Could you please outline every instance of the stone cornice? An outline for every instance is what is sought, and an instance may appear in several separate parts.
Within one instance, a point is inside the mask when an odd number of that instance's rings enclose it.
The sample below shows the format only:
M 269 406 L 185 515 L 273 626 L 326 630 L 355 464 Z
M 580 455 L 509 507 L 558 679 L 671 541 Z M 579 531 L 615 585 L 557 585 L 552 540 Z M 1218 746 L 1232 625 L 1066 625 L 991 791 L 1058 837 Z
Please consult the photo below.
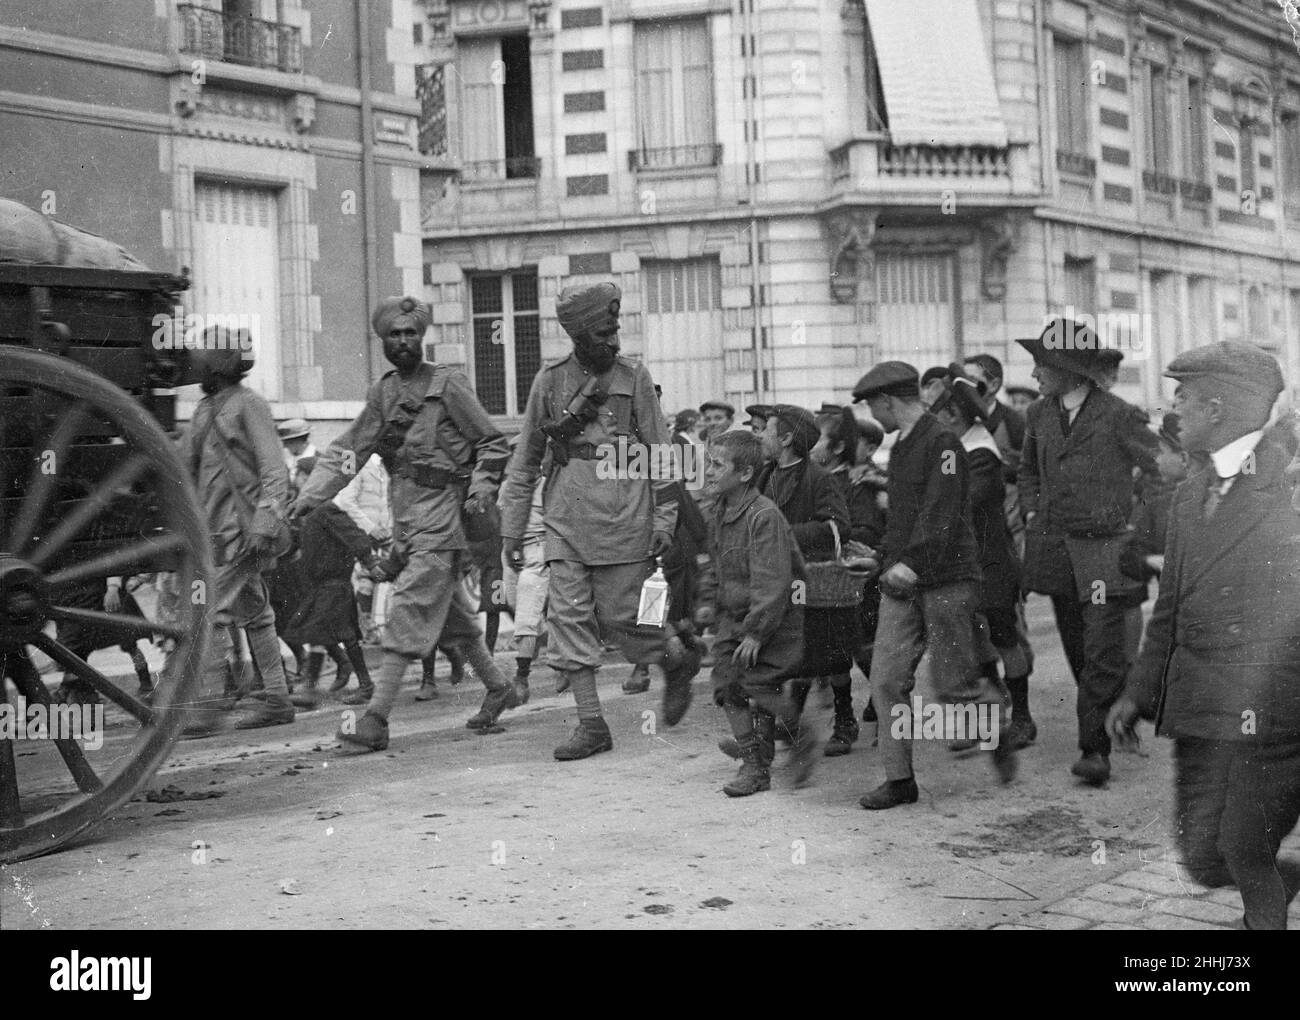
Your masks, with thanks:
M 175 69 L 175 58 L 170 54 L 119 46 L 90 40 L 0 25 L 0 48 L 17 49 L 138 70 L 165 73 Z
M 26 115 L 91 124 L 114 126 L 122 129 L 167 133 L 172 130 L 172 118 L 166 114 L 121 108 L 8 91 L 0 91 L 0 110 Z
M 1227 255 L 1255 256 L 1273 260 L 1281 258 L 1300 263 L 1300 238 L 1293 244 L 1276 243 L 1267 245 L 1261 240 L 1252 243 L 1218 234 L 1209 235 L 1136 223 L 1131 219 L 1116 219 L 1048 206 L 1040 206 L 1034 210 L 1034 219 L 1057 223 L 1066 223 L 1116 234 L 1124 238 L 1136 237 L 1144 239 L 1192 246 Z M 1279 236 L 1276 230 L 1271 230 L 1267 236 L 1275 238 Z

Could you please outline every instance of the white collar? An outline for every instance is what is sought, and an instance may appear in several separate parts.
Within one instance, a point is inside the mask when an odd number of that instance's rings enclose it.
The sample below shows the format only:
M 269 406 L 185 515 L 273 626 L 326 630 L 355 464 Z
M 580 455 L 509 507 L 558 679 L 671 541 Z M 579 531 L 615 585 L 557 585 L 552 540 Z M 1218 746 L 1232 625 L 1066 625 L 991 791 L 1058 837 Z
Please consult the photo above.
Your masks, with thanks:
M 961 442 L 965 451 L 971 453 L 978 449 L 988 449 L 1001 459 L 1001 453 L 993 437 L 982 423 L 976 422 L 961 436 Z
M 1252 453 L 1263 436 L 1263 430 L 1257 430 L 1244 435 L 1210 454 L 1217 475 L 1221 478 L 1231 478 L 1239 474 L 1245 461 Z
M 1086 382 L 1060 397 L 1062 406 L 1068 411 L 1075 411 L 1084 403 L 1092 387 L 1091 382 Z

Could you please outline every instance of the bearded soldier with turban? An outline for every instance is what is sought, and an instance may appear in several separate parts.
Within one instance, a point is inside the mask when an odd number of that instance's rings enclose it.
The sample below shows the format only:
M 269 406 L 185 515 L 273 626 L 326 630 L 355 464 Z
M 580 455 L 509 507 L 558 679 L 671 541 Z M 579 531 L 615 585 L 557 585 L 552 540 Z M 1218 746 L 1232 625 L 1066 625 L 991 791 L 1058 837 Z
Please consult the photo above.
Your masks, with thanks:
M 576 760 L 612 748 L 612 738 L 600 710 L 595 671 L 602 663 L 602 639 L 615 639 L 631 663 L 663 665 L 666 677 L 664 716 L 670 726 L 679 721 L 689 705 L 691 679 L 699 669 L 700 651 L 689 633 L 671 641 L 665 628 L 637 624 L 640 592 L 656 558 L 671 546 L 677 510 L 672 477 L 644 478 L 647 472 L 609 471 L 602 460 L 640 443 L 651 464 L 672 447 L 651 377 L 644 365 L 619 355 L 618 326 L 621 293 L 615 284 L 565 287 L 556 300 L 556 317 L 574 343 L 574 354 L 542 370 L 533 381 L 521 433 L 502 494 L 504 551 L 514 570 L 522 567 L 522 547 L 536 478 L 548 447 L 554 464 L 544 494 L 545 556 L 550 569 L 548 663 L 562 674 L 561 688 L 572 687 L 580 721 L 571 739 L 554 751 L 558 760 Z
M 496 717 L 519 702 L 519 693 L 504 677 L 484 644 L 475 609 L 460 582 L 468 564 L 468 545 L 461 515 L 480 512 L 494 501 L 508 452 L 506 438 L 491 421 L 463 373 L 424 361 L 422 338 L 432 319 L 429 306 L 415 299 L 392 297 L 380 302 L 371 319 L 376 334 L 382 339 L 385 356 L 395 367 L 371 387 L 365 407 L 349 428 L 320 456 L 293 509 L 298 518 L 338 493 L 376 453 L 390 472 L 394 551 L 377 580 L 395 579 L 382 641 L 386 655 L 368 709 L 353 731 L 345 724 L 338 739 L 375 751 L 388 746 L 387 720 L 409 663 L 428 656 L 438 642 L 460 649 L 488 690 L 480 711 L 466 723 L 471 730 L 497 731 Z

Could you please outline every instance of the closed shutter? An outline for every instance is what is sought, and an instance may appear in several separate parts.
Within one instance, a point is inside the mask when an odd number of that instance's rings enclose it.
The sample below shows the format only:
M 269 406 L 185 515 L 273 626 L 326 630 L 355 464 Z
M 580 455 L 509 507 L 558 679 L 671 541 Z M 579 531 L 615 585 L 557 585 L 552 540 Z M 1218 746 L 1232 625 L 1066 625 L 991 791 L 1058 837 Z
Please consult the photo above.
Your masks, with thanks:
M 933 366 L 946 365 L 961 357 L 955 326 L 954 258 L 946 254 L 914 255 L 881 253 L 876 256 L 877 289 L 880 348 L 876 361 L 900 360 L 912 364 L 920 373 Z
M 715 258 L 672 261 L 643 261 L 644 283 L 645 362 L 654 381 L 661 386 L 665 408 L 695 407 L 706 400 L 725 396 L 723 335 L 720 264 Z
M 493 165 L 470 169 L 472 176 L 495 177 L 504 176 L 505 151 L 502 94 L 502 85 L 492 81 L 495 70 L 498 82 L 503 82 L 504 66 L 502 61 L 500 38 L 466 38 L 457 39 L 457 71 L 461 101 L 460 108 L 462 158 L 467 164 L 491 161 Z M 499 170 L 495 165 L 499 160 L 501 164 Z
M 202 316 L 207 325 L 215 321 L 251 330 L 256 363 L 244 382 L 268 400 L 280 400 L 280 356 L 278 206 L 276 191 L 199 182 L 195 183 L 194 276 L 189 311 Z

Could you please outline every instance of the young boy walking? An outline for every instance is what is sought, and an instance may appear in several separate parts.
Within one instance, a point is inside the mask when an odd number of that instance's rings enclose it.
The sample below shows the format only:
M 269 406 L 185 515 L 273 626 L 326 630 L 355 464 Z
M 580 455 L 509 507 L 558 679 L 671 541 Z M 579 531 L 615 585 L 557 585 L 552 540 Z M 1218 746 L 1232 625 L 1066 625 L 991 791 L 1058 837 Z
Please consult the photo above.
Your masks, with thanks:
M 710 563 L 702 573 L 696 623 L 717 626 L 712 675 L 715 703 L 724 709 L 743 758 L 738 776 L 722 791 L 733 798 L 769 790 L 776 726 L 779 722 L 792 739 L 796 786 L 807 781 L 815 761 L 816 741 L 812 727 L 798 727 L 799 711 L 793 699 L 782 693 L 782 683 L 798 673 L 803 657 L 803 607 L 794 600 L 795 582 L 805 580 L 803 561 L 789 524 L 776 504 L 758 492 L 757 479 L 765 461 L 762 441 L 752 433 L 728 432 L 714 438 L 710 450 L 705 481 L 713 503 L 708 538 Z

